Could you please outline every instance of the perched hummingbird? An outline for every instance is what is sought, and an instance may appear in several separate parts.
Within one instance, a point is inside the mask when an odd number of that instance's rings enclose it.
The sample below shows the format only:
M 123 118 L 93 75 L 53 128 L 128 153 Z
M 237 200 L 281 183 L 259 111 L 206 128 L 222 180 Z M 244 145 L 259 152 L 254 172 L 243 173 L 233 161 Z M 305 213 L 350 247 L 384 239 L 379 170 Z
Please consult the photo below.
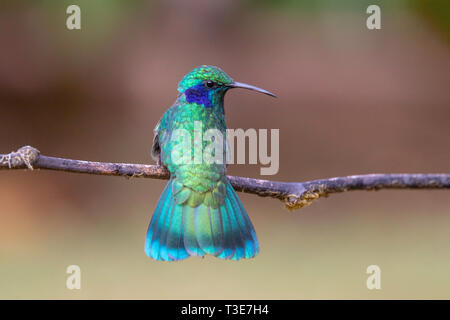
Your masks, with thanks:
M 152 149 L 152 157 L 170 171 L 171 177 L 160 198 L 151 220 L 146 237 L 145 251 L 148 256 L 157 260 L 174 261 L 193 256 L 213 255 L 219 258 L 236 260 L 255 257 L 259 251 L 259 245 L 254 228 L 241 202 L 226 176 L 226 163 L 178 162 L 172 158 L 172 151 L 180 142 L 180 137 L 172 135 L 177 130 L 182 129 L 194 135 L 194 122 L 200 121 L 202 125 L 201 129 L 203 134 L 209 129 L 218 129 L 226 138 L 226 127 L 224 109 L 224 95 L 230 88 L 245 88 L 273 96 L 275 95 L 265 90 L 247 84 L 236 82 L 218 67 L 205 65 L 194 69 L 185 76 L 178 85 L 178 96 L 174 104 L 165 112 L 154 130 L 154 139 Z M 204 149 L 208 141 L 193 142 L 192 151 L 199 143 Z M 226 159 L 226 148 L 223 148 L 223 159 Z

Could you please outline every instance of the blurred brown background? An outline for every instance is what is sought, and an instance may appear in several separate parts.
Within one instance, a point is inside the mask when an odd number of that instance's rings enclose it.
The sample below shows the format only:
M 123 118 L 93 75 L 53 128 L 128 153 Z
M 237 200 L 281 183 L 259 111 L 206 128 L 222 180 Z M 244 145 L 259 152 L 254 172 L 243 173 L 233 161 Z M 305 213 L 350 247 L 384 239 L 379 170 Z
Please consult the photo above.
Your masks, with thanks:
M 29 143 L 47 155 L 102 161 L 149 163 L 153 127 L 176 96 L 176 85 L 183 75 L 199 64 L 219 65 L 236 80 L 259 86 L 277 93 L 277 100 L 242 90 L 231 91 L 226 97 L 227 121 L 229 128 L 280 128 L 280 172 L 269 179 L 295 181 L 363 173 L 450 172 L 450 25 L 448 1 L 237 1 L 178 0 L 160 1 L 2 1 L 0 15 L 0 153 L 9 152 Z M 210 257 L 174 263 L 155 262 L 146 257 L 143 250 L 147 225 L 165 182 L 147 179 L 126 179 L 53 172 L 2 171 L 0 181 L 0 298 L 154 298 L 290 299 L 307 298 L 450 298 L 450 199 L 448 191 L 388 191 L 351 193 L 331 196 L 297 212 L 287 212 L 278 201 L 239 194 L 257 230 L 262 251 L 253 261 L 229 262 Z M 68 291 L 65 286 L 67 265 L 78 264 L 82 271 L 82 290 Z M 81 5 L 82 30 L 66 30 L 66 7 L 71 4 Z M 382 269 L 381 291 L 369 291 L 366 287 L 366 268 L 373 263 Z M 380 4 L 382 29 L 373 31 L 366 29 L 366 7 L 371 4 Z M 229 166 L 229 174 L 259 177 L 259 166 Z

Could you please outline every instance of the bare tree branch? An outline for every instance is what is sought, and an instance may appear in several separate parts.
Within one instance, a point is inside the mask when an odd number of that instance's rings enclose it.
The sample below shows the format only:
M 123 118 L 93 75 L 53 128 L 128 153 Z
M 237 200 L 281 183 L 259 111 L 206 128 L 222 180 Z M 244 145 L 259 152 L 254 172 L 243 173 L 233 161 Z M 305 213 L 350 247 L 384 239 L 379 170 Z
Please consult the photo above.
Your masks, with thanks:
M 357 190 L 404 189 L 450 189 L 450 174 L 367 174 L 333 178 L 302 182 L 280 182 L 232 176 L 228 177 L 235 190 L 242 192 L 280 199 L 288 209 L 297 209 L 309 205 L 312 201 L 328 194 Z M 164 179 L 169 179 L 170 175 L 167 169 L 161 166 L 136 164 L 95 162 L 52 157 L 41 155 L 38 150 L 30 146 L 24 146 L 17 151 L 6 154 L 0 154 L 0 169 L 45 169 L 70 172 L 102 175 Z

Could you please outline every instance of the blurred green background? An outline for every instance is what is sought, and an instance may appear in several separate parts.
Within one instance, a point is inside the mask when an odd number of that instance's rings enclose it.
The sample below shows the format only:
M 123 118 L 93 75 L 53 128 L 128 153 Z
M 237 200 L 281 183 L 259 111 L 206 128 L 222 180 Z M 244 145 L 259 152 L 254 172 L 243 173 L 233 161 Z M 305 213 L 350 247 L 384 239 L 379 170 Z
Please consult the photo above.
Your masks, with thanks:
M 449 1 L 292 1 L 184 1 L 180 0 L 158 1 L 1 1 L 0 12 L 0 153 L 7 153 L 29 143 L 48 155 L 100 161 L 151 163 L 150 152 L 154 126 L 176 97 L 176 85 L 184 74 L 199 64 L 219 65 L 236 80 L 250 83 L 277 93 L 277 100 L 242 90 L 231 91 L 226 97 L 227 121 L 229 128 L 280 128 L 280 170 L 273 180 L 299 181 L 360 173 L 449 172 L 450 154 L 450 9 Z M 173 263 L 154 262 L 145 256 L 143 248 L 147 226 L 165 182 L 151 179 L 127 179 L 52 172 L 1 171 L 0 184 L 0 299 L 50 298 L 225 299 L 398 298 L 450 298 L 450 199 L 448 191 L 397 191 L 357 192 L 331 196 L 299 211 L 287 212 L 279 201 L 239 194 L 257 230 L 262 251 L 254 260 L 234 262 L 209 257 Z M 72 3 L 82 6 L 82 31 L 66 30 L 66 7 Z M 71 291 L 65 288 L 67 266 L 73 264 L 81 266 L 82 289 Z M 366 29 L 366 8 L 371 4 L 380 4 L 382 29 L 373 31 Z M 366 287 L 366 267 L 372 264 L 381 266 L 381 290 L 369 291 Z M 259 177 L 259 166 L 230 165 L 229 174 Z

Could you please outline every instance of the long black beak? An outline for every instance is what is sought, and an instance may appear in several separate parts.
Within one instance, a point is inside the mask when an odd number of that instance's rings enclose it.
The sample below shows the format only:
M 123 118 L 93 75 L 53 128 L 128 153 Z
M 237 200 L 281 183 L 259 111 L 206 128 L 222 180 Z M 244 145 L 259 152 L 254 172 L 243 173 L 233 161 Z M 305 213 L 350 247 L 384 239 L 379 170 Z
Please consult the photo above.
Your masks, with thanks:
M 259 92 L 276 98 L 276 95 L 266 90 L 248 84 L 237 82 L 233 82 L 233 83 L 228 85 L 228 87 L 233 88 L 242 88 L 251 90 Z

